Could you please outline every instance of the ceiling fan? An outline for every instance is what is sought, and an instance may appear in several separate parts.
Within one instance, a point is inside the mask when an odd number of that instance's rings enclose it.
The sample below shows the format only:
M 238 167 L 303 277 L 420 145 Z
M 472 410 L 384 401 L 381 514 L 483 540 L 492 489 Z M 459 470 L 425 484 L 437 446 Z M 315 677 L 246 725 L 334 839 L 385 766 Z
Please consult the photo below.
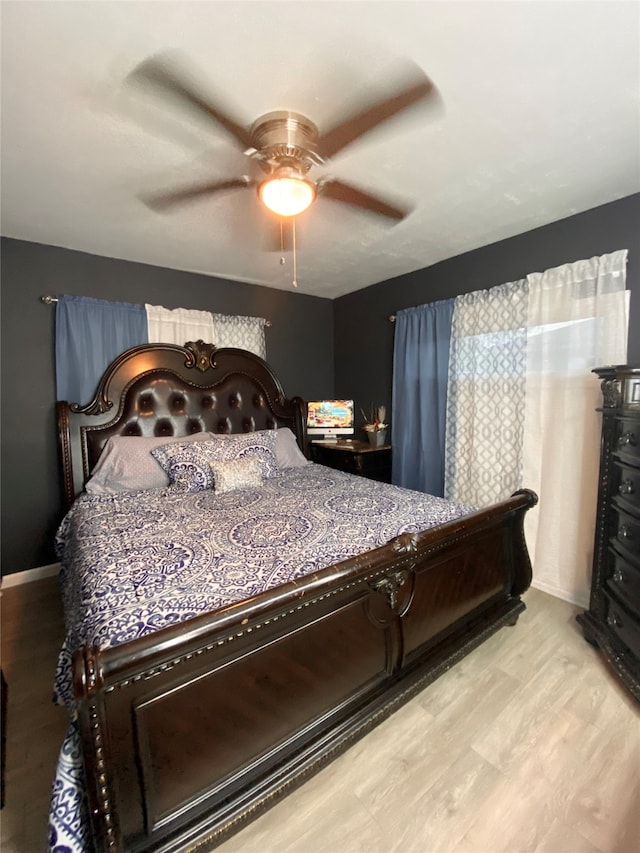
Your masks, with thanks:
M 322 133 L 307 116 L 288 110 L 277 110 L 261 116 L 247 127 L 235 118 L 228 109 L 204 94 L 186 73 L 163 58 L 154 56 L 142 62 L 127 77 L 127 83 L 154 87 L 159 92 L 175 97 L 226 131 L 249 159 L 258 164 L 265 176 L 256 178 L 246 175 L 220 180 L 207 180 L 177 189 L 145 195 L 143 199 L 150 208 L 161 211 L 221 192 L 255 187 L 262 204 L 279 217 L 293 217 L 303 212 L 320 196 L 396 221 L 404 220 L 410 210 L 337 179 L 325 176 L 314 180 L 308 176 L 312 168 L 322 166 L 348 145 L 384 122 L 419 102 L 440 105 L 438 90 L 424 72 L 414 67 L 409 75 L 405 75 L 392 94 L 363 107 Z

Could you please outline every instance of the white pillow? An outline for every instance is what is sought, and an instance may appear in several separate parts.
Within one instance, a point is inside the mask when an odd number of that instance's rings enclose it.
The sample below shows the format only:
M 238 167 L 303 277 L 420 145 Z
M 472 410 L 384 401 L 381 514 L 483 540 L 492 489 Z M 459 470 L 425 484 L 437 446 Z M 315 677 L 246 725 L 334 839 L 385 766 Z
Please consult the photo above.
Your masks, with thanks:
M 294 434 L 289 428 L 284 427 L 276 429 L 276 436 L 275 453 L 277 460 L 279 469 L 301 467 L 309 464 L 309 461 L 304 455 L 300 449 Z
M 159 463 L 151 454 L 151 449 L 171 443 L 199 442 L 216 438 L 215 434 L 208 432 L 199 432 L 188 436 L 160 437 L 113 436 L 108 439 L 90 478 L 87 482 L 85 488 L 88 494 L 104 495 L 131 490 L 161 488 L 169 485 L 169 478 Z

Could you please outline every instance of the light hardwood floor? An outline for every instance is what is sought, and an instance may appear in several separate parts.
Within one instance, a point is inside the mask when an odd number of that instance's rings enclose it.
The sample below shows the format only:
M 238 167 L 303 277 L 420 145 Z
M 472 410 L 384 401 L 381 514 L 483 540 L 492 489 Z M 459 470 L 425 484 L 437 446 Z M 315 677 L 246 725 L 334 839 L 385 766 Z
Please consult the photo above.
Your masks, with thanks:
M 619 686 L 596 651 L 585 642 L 574 618 L 578 608 L 532 589 L 525 598 L 528 608 L 515 627 L 502 630 L 285 800 L 218 848 L 219 853 L 467 853 L 638 853 L 640 849 L 640 709 Z M 48 797 L 58 749 L 65 727 L 65 712 L 50 703 L 56 656 L 63 632 L 56 578 L 4 589 L 2 600 L 2 666 L 9 685 L 6 803 L 1 815 L 1 853 L 38 853 L 45 849 Z

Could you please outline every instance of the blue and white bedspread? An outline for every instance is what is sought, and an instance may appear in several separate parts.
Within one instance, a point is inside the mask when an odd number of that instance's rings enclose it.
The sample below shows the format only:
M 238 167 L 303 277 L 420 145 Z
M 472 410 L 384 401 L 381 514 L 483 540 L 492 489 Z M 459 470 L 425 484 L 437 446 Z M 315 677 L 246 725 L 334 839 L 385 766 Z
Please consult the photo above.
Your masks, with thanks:
M 108 648 L 241 600 L 384 544 L 401 533 L 422 530 L 466 514 L 472 509 L 425 494 L 352 476 L 313 463 L 303 467 L 286 469 L 254 489 L 244 489 L 219 495 L 210 489 L 190 495 L 172 488 L 97 496 L 81 495 L 62 522 L 55 542 L 60 560 L 66 634 L 58 664 L 54 698 L 68 707 L 72 721 L 60 755 L 53 791 L 50 819 L 51 850 L 80 851 L 91 850 L 78 735 L 71 693 L 71 652 L 86 643 Z

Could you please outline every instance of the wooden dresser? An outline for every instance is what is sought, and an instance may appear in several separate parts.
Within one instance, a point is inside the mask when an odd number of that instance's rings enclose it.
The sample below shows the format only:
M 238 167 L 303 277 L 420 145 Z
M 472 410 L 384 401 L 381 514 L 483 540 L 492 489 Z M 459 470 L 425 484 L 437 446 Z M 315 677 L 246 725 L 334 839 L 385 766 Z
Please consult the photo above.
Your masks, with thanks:
M 577 616 L 587 640 L 597 646 L 632 695 L 640 702 L 640 368 L 618 366 L 595 369 L 602 381 L 603 403 L 600 410 L 603 416 L 597 517 L 590 603 L 589 610 Z
M 391 482 L 392 450 L 390 445 L 385 445 L 374 447 L 367 442 L 352 440 L 344 440 L 335 442 L 327 442 L 317 441 L 311 442 L 311 455 L 312 461 L 339 470 L 387 483 Z

